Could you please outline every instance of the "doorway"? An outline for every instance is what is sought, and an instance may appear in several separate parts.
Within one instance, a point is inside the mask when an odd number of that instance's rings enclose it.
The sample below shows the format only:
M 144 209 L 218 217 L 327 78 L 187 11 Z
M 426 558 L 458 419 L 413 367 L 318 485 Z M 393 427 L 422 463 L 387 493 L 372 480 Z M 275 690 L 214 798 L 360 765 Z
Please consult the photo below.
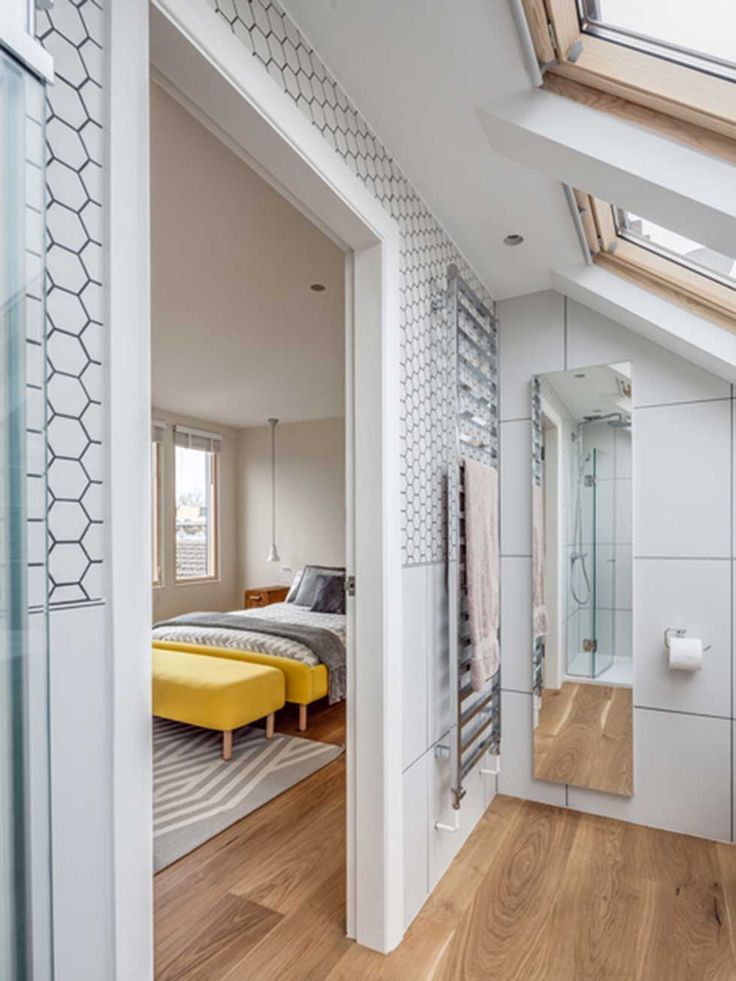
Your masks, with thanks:
M 360 602 L 349 597 L 346 614 L 354 642 L 348 655 L 347 744 L 347 934 L 367 946 L 387 952 L 400 941 L 403 931 L 401 743 L 401 613 L 398 228 L 291 102 L 256 65 L 243 58 L 242 47 L 197 2 L 159 3 L 151 10 L 150 49 L 153 66 L 255 166 L 260 167 L 285 197 L 305 210 L 316 224 L 344 246 L 346 255 L 347 378 L 353 380 L 348 401 L 347 496 L 352 512 L 346 562 Z M 147 526 L 149 501 L 132 476 L 149 466 L 139 450 L 150 431 L 150 394 L 143 384 L 131 392 L 130 379 L 144 367 L 149 342 L 146 323 L 131 322 L 131 303 L 145 304 L 134 271 L 143 267 L 147 220 L 140 207 L 130 216 L 130 174 L 140 177 L 139 162 L 130 151 L 148 141 L 138 127 L 131 145 L 131 115 L 119 112 L 110 143 L 119 150 L 112 173 L 111 233 L 121 244 L 111 260 L 118 288 L 111 295 L 111 478 L 113 555 L 110 572 L 118 583 L 113 602 L 115 749 L 124 765 L 115 771 L 116 807 L 114 819 L 119 839 L 115 857 L 119 964 L 141 965 L 151 948 L 150 889 L 143 886 L 150 869 L 150 799 L 143 783 L 151 755 L 140 739 L 148 713 L 140 700 L 143 679 L 150 675 L 149 597 L 142 588 L 150 575 L 150 554 L 136 554 L 122 531 L 134 519 Z M 130 59 L 113 55 L 111 87 L 120 100 L 139 105 L 140 92 L 130 91 Z M 121 10 L 118 34 L 141 51 L 133 20 Z M 149 614 L 131 623 L 130 605 Z M 122 657 L 130 649 L 141 650 L 140 660 Z M 149 805 L 146 818 L 138 805 Z

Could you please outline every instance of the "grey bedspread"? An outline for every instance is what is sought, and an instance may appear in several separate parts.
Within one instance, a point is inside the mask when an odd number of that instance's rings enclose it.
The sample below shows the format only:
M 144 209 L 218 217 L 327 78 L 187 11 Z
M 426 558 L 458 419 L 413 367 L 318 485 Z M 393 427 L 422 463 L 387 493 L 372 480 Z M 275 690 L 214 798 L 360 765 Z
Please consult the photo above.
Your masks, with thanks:
M 155 628 L 162 627 L 191 626 L 219 629 L 230 629 L 260 633 L 284 637 L 302 644 L 311 650 L 314 654 L 328 669 L 329 683 L 329 700 L 331 704 L 346 698 L 346 652 L 344 644 L 332 631 L 323 628 L 281 621 L 271 621 L 256 617 L 245 616 L 239 613 L 196 612 L 186 614 L 155 624 Z

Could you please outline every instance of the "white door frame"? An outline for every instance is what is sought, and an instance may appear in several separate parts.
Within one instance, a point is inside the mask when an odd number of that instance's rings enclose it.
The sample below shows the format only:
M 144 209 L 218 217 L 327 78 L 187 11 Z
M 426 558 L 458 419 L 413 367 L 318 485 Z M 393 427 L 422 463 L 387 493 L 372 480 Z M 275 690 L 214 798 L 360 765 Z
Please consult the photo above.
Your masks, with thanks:
M 380 952 L 392 950 L 403 936 L 403 815 L 401 781 L 401 596 L 399 374 L 399 227 L 289 98 L 202 0 L 153 0 L 151 11 L 151 58 L 157 70 L 282 191 L 349 251 L 346 299 L 351 322 L 346 348 L 353 368 L 351 457 L 354 522 L 348 550 L 359 598 L 350 612 L 354 641 L 348 667 L 348 934 Z M 111 300 L 110 309 L 110 415 L 114 745 L 116 956 L 118 978 L 144 979 L 151 948 L 150 755 L 140 726 L 150 718 L 150 556 L 130 527 L 148 529 L 148 486 L 141 488 L 141 474 L 148 472 L 150 340 L 148 306 L 148 118 L 146 107 L 149 74 L 145 0 L 112 5 L 110 179 Z

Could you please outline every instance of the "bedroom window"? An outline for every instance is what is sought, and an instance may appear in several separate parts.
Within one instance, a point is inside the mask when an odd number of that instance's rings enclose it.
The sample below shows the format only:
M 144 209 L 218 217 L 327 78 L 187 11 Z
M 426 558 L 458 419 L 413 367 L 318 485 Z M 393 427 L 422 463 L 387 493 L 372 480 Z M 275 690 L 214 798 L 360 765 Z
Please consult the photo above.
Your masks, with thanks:
M 643 217 L 611 205 L 591 195 L 576 191 L 575 195 L 589 247 L 596 263 L 657 292 L 703 316 L 732 330 L 736 330 L 736 256 L 726 256 Z
M 151 490 L 152 510 L 152 582 L 155 587 L 163 585 L 162 564 L 162 544 L 161 535 L 162 529 L 161 512 L 162 506 L 161 483 L 161 469 L 162 443 L 154 440 L 151 447 L 152 453 L 151 464 L 152 486 Z
M 217 482 L 220 436 L 176 426 L 175 433 L 175 572 L 177 582 L 189 582 L 214 579 L 218 577 L 218 491 Z
M 522 0 L 537 58 L 545 70 L 544 88 L 619 116 L 709 152 L 735 160 L 736 116 L 736 4 L 731 0 L 704 0 L 697 4 L 686 0 L 529 0 Z
M 163 458 L 166 423 L 154 420 L 152 424 L 151 437 L 151 499 L 152 513 L 151 518 L 152 540 L 152 586 L 163 586 L 163 496 L 162 492 L 163 480 Z

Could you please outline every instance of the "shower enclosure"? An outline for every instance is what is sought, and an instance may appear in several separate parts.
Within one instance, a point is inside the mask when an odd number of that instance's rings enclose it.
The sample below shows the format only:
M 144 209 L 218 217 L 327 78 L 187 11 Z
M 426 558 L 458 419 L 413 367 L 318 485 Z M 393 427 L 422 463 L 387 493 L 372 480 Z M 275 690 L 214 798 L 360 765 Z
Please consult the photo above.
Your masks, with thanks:
M 612 455 L 596 446 L 586 450 L 584 428 L 581 424 L 576 435 L 576 452 L 572 456 L 572 539 L 568 569 L 567 674 L 573 677 L 597 678 L 612 666 L 615 650 L 614 627 L 615 598 L 614 593 L 616 552 L 615 545 L 615 489 Z

